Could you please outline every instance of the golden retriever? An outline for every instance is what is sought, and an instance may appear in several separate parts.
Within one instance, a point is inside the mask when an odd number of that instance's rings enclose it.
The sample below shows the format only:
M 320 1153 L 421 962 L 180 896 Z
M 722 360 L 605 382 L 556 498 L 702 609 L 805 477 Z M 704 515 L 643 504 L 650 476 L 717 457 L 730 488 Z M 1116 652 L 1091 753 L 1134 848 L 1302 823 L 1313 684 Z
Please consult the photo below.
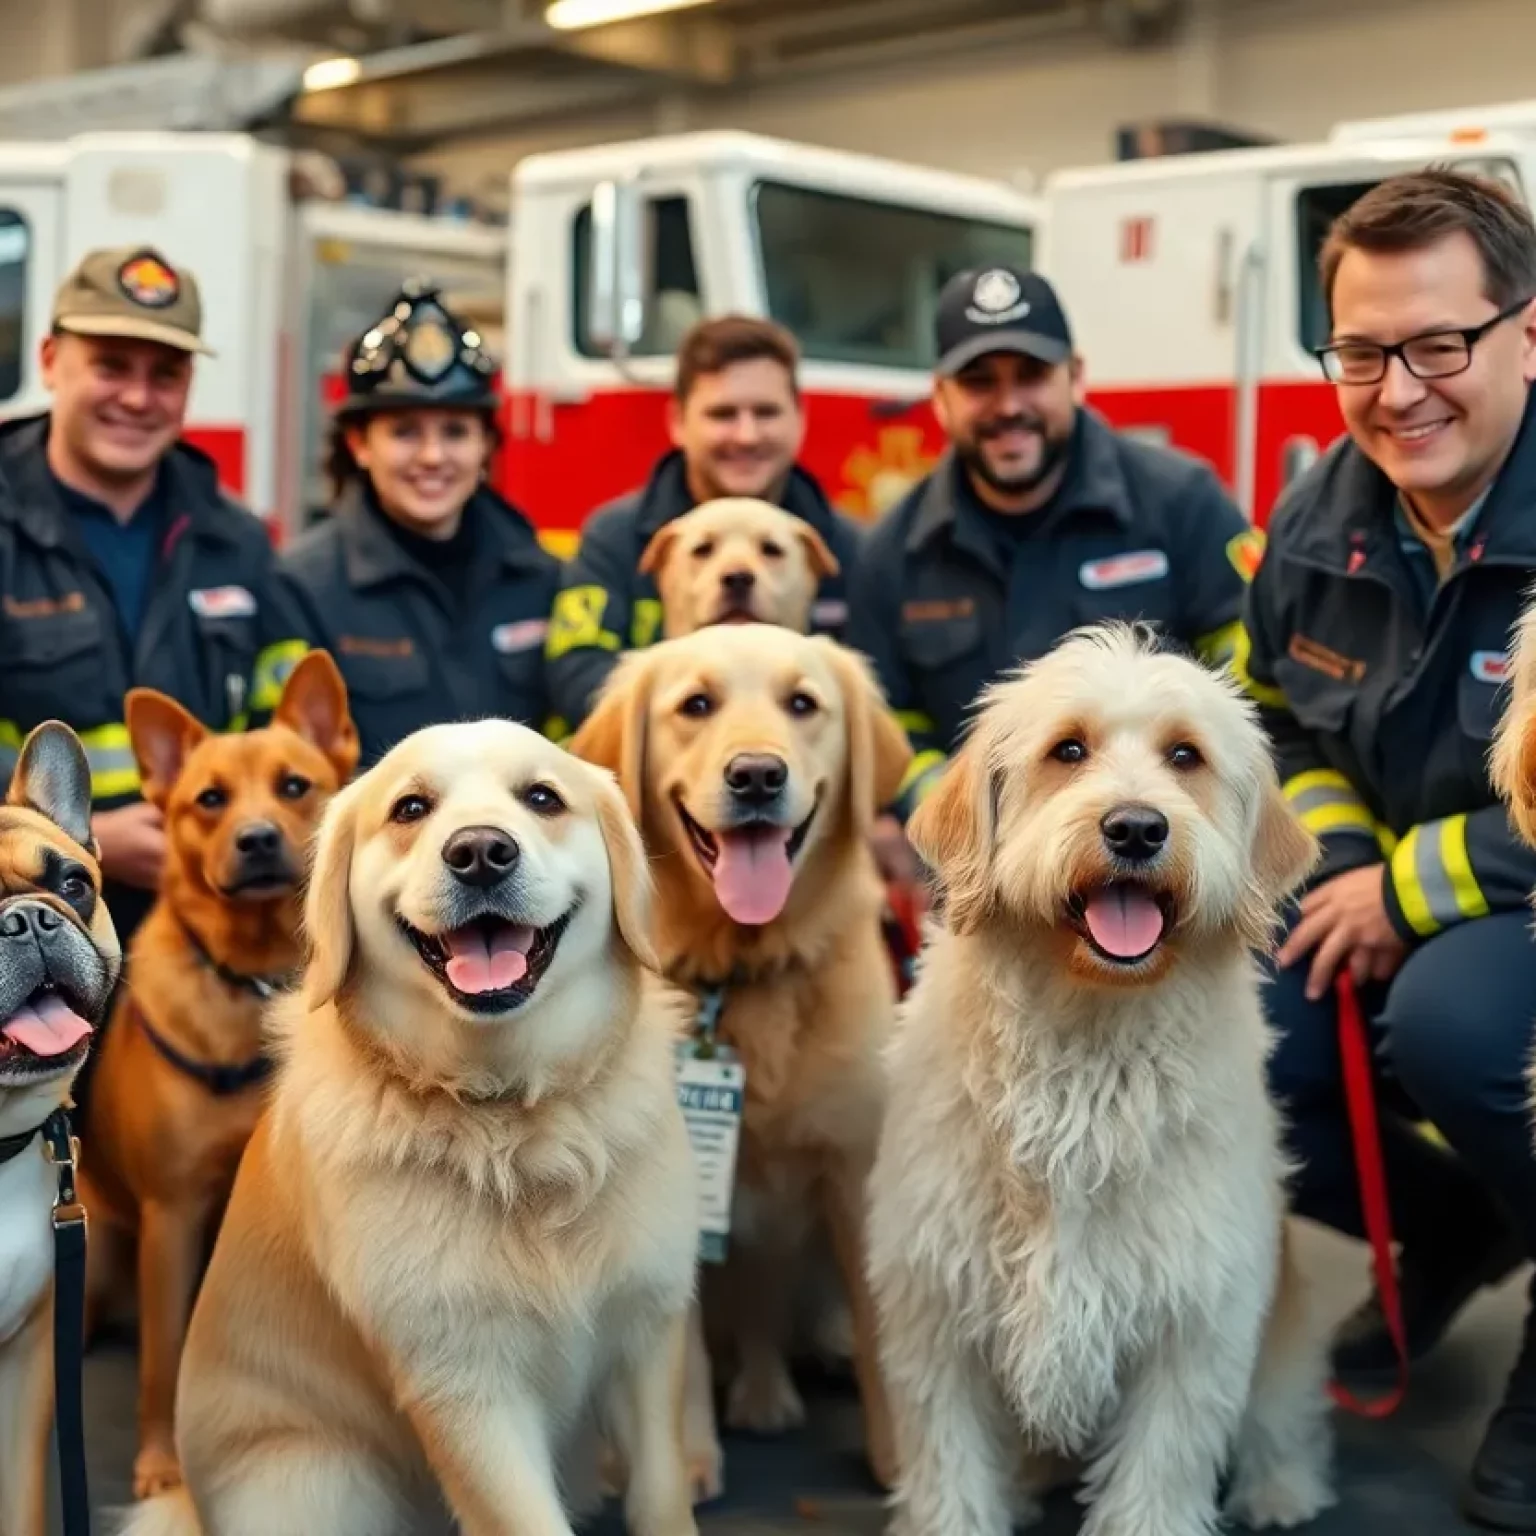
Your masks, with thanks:
M 699 1215 L 694 1164 L 672 1077 L 680 1021 L 649 972 L 648 878 L 639 838 L 614 782 L 519 724 L 490 720 L 427 728 L 407 738 L 330 803 L 318 838 L 304 914 L 310 953 L 302 994 L 276 1004 L 271 1024 L 281 1058 L 271 1104 L 249 1144 L 187 1338 L 178 1392 L 177 1441 L 185 1488 L 140 1507 L 127 1529 L 138 1536 L 410 1533 L 443 1496 L 465 1536 L 571 1536 L 556 1469 L 596 1400 L 612 1411 L 608 1427 L 629 1473 L 625 1511 L 635 1536 L 695 1536 L 681 1446 L 685 1321 L 695 1278 Z
M 946 901 L 890 1046 L 886 1127 L 869 1187 L 871 1271 L 901 1468 L 895 1528 L 903 1536 L 1000 1536 L 1033 1511 L 1030 1459 L 1087 1460 L 1085 1536 L 1204 1536 L 1214 1528 L 1218 1480 L 1233 1442 L 1238 1450 L 1228 1512 L 1254 1526 L 1300 1524 L 1331 1503 L 1325 1336 L 1305 1305 L 1287 1241 L 1281 1128 L 1267 1091 L 1256 947 L 1271 941 L 1280 903 L 1313 866 L 1317 845 L 1286 809 L 1258 721 L 1228 680 L 1158 648 L 1145 630 L 1112 626 L 1079 634 L 986 694 L 972 734 L 910 823 L 915 847 L 938 872 Z
M 1494 787 L 1508 805 L 1510 816 L 1524 841 L 1536 848 L 1536 588 L 1533 589 L 1514 633 L 1510 650 L 1509 699 L 1496 728 L 1490 764 Z
M 624 656 L 572 744 L 573 751 L 617 772 L 653 859 L 658 892 L 652 933 L 664 974 L 701 997 L 720 996 L 719 1038 L 738 1053 L 745 1071 L 745 1106 L 723 1293 L 737 1369 L 728 1394 L 727 1422 L 768 1434 L 797 1424 L 804 1410 L 784 1359 L 797 1266 L 819 1214 L 849 1297 L 868 1458 L 876 1477 L 888 1484 L 894 1470 L 864 1265 L 863 1191 L 878 1132 L 883 1095 L 879 1053 L 893 1019 L 896 984 L 879 925 L 883 890 L 867 842 L 877 809 L 892 800 L 912 752 L 862 658 L 829 640 L 770 626 L 706 630 Z M 690 1394 L 690 1452 L 697 1467 L 703 1427 L 714 1434 L 706 1380 Z
M 643 552 L 638 571 L 654 576 L 663 606 L 663 637 L 678 638 L 708 625 L 762 621 L 807 633 L 820 580 L 838 573 L 840 565 L 818 533 L 803 520 L 768 502 L 752 498 L 722 498 L 705 503 L 659 528 Z

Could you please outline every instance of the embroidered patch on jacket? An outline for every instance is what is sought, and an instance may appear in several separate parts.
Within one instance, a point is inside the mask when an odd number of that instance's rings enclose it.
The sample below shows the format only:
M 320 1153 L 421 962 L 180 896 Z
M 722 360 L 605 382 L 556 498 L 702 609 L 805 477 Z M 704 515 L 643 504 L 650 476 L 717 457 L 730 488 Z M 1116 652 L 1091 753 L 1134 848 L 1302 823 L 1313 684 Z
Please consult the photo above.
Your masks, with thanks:
M 903 604 L 901 615 L 903 622 L 914 623 L 938 623 L 971 616 L 975 609 L 974 598 L 965 597 L 950 601 L 941 600 L 911 601 Z
M 513 654 L 543 646 L 548 630 L 548 621 L 544 619 L 530 619 L 521 621 L 509 622 L 495 626 L 491 633 L 491 642 L 494 649 L 500 654 Z
M 85 607 L 84 592 L 74 591 L 64 594 L 60 598 L 42 597 L 31 599 L 18 599 L 6 594 L 0 599 L 5 615 L 18 619 L 44 618 L 83 611 Z
M 193 590 L 188 593 L 189 603 L 195 613 L 204 618 L 248 617 L 256 614 L 257 606 L 254 595 L 247 589 L 237 584 L 219 587 Z
M 1288 653 L 1291 659 L 1308 668 L 1342 682 L 1357 683 L 1365 676 L 1366 667 L 1364 662 L 1344 655 L 1304 635 L 1294 634 L 1289 642 Z
M 811 612 L 811 624 L 826 629 L 834 628 L 845 623 L 848 615 L 848 606 L 845 601 L 836 599 L 826 599 L 815 602 Z
M 1250 528 L 1233 536 L 1226 544 L 1225 551 L 1228 559 L 1245 583 L 1251 583 L 1261 565 L 1267 542 L 1265 533 L 1257 528 Z
M 1473 653 L 1470 659 L 1470 673 L 1477 681 L 1495 685 L 1501 684 L 1507 679 L 1510 664 L 1508 654 L 1502 651 L 1478 651 Z
M 345 655 L 368 656 L 389 659 L 400 659 L 413 655 L 415 648 L 412 640 L 408 637 L 388 639 L 342 635 L 338 637 L 338 649 Z
M 1164 578 L 1169 572 L 1169 561 L 1166 552 L 1156 549 L 1137 551 L 1087 562 L 1080 567 L 1079 578 L 1083 587 L 1089 590 L 1106 590 L 1150 582 Z

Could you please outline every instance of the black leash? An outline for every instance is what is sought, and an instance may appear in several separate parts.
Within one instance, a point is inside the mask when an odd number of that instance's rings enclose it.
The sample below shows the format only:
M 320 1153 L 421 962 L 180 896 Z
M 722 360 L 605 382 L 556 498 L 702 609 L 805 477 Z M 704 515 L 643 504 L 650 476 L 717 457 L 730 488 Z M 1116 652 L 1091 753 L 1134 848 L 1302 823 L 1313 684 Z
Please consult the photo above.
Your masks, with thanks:
M 78 1197 L 74 1178 L 80 1144 L 72 1134 L 67 1111 L 60 1107 L 42 1126 L 48 1158 L 58 1172 L 58 1188 L 52 1212 L 55 1251 L 54 1358 L 56 1423 L 64 1536 L 90 1536 L 90 1509 L 84 1445 L 83 1390 L 84 1321 L 86 1279 L 87 1214 Z

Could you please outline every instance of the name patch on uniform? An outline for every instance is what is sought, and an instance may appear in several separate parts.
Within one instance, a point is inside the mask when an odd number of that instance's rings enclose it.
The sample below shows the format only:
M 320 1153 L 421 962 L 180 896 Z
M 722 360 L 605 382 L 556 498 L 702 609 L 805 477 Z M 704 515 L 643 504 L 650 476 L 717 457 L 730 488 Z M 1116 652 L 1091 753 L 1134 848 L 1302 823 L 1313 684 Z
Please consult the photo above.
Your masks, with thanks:
M 936 623 L 969 617 L 975 610 L 974 598 L 965 597 L 953 601 L 933 600 L 916 600 L 904 603 L 901 616 L 904 623 Z
M 1470 670 L 1473 677 L 1480 682 L 1496 685 L 1501 684 L 1506 680 L 1509 670 L 1509 658 L 1506 652 L 1498 651 L 1479 651 L 1473 653 L 1470 659 Z
M 1084 563 L 1080 568 L 1079 575 L 1082 586 L 1090 590 L 1105 590 L 1145 583 L 1161 579 L 1169 573 L 1169 562 L 1166 553 L 1160 550 L 1143 550 Z
M 499 654 L 513 654 L 542 646 L 548 632 L 548 624 L 546 619 L 531 619 L 501 624 L 494 627 L 491 633 L 492 646 Z
M 256 599 L 249 590 L 238 584 L 220 587 L 191 590 L 188 595 L 189 604 L 200 617 L 209 618 L 247 617 L 257 614 Z
M 844 624 L 847 618 L 848 610 L 846 601 L 832 599 L 817 601 L 813 606 L 811 614 L 811 624 L 825 628 L 830 628 Z
M 1287 649 L 1289 657 L 1301 665 L 1338 681 L 1358 684 L 1366 670 L 1364 662 L 1344 655 L 1303 634 L 1292 634 Z

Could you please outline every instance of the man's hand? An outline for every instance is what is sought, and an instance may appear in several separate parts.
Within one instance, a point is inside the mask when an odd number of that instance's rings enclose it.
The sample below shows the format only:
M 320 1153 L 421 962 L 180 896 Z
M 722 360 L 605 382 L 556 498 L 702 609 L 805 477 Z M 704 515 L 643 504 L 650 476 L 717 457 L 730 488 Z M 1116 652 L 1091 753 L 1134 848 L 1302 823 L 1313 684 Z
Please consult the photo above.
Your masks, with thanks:
M 1377 864 L 1346 871 L 1314 889 L 1301 901 L 1301 916 L 1276 958 L 1281 968 L 1289 968 L 1315 950 L 1305 989 L 1308 1000 L 1319 1000 L 1332 984 L 1338 968 L 1347 960 L 1356 983 L 1390 980 L 1408 951 L 1387 916 L 1383 891 L 1384 865 Z
M 102 872 L 108 877 L 124 884 L 148 890 L 157 889 L 164 863 L 165 839 L 163 816 L 159 809 L 145 802 L 138 802 L 92 816 L 92 829 L 100 847 Z

